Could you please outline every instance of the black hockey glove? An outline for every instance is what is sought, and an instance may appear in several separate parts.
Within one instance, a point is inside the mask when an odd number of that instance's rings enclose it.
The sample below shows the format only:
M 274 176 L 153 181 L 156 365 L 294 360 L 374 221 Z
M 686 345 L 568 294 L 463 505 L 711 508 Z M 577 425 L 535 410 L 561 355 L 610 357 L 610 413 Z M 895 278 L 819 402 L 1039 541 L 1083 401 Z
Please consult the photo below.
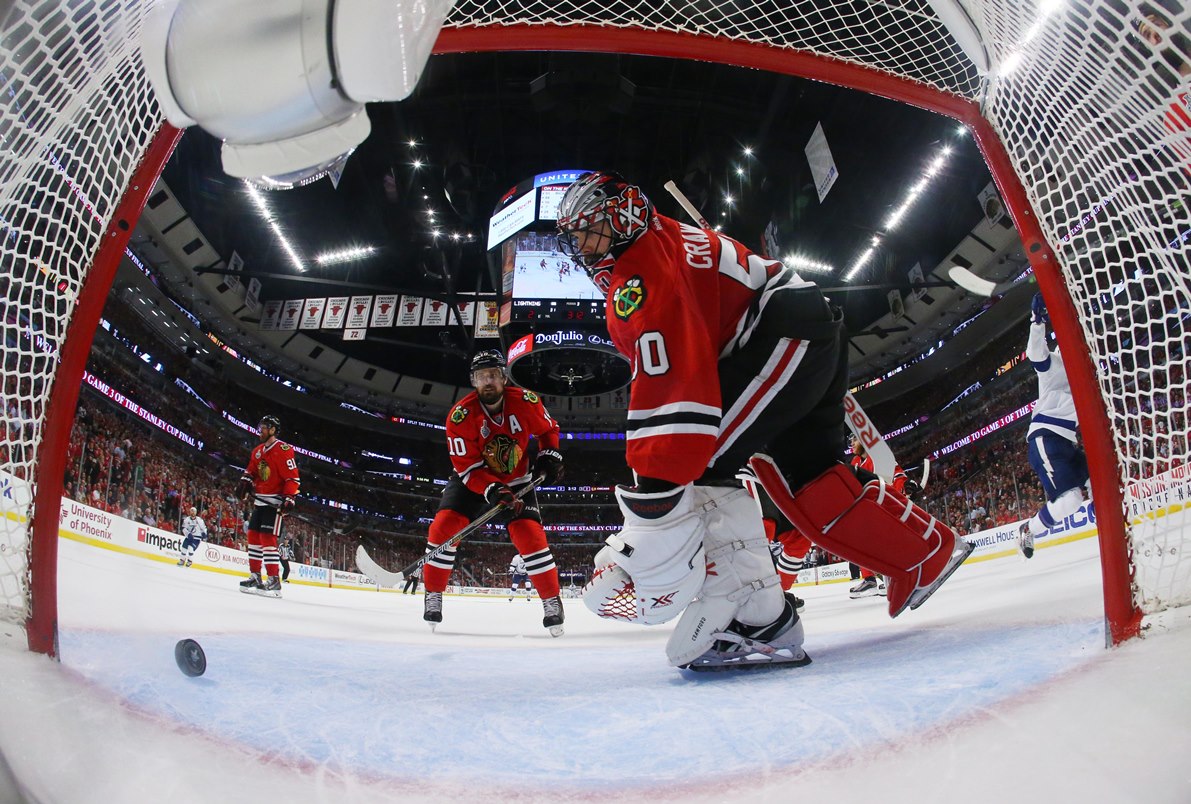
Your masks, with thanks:
M 291 496 L 285 496 L 280 506 L 280 511 L 283 513 L 287 513 L 292 510 L 293 510 L 296 504 L 295 498 Z
M 509 486 L 503 483 L 492 483 L 486 489 L 484 495 L 486 501 L 493 505 L 503 505 L 514 515 L 520 514 L 524 507 L 523 501 L 517 498 L 515 494 Z
M 237 493 L 240 498 L 246 497 L 254 493 L 254 485 L 251 476 L 244 474 L 239 480 L 237 488 Z
M 547 486 L 554 486 L 564 477 L 565 471 L 562 453 L 552 449 L 544 449 L 539 452 L 536 460 L 534 473 L 544 476 L 543 484 Z
M 903 493 L 907 498 L 914 499 L 920 494 L 922 490 L 918 483 L 912 479 L 907 479 L 903 488 Z

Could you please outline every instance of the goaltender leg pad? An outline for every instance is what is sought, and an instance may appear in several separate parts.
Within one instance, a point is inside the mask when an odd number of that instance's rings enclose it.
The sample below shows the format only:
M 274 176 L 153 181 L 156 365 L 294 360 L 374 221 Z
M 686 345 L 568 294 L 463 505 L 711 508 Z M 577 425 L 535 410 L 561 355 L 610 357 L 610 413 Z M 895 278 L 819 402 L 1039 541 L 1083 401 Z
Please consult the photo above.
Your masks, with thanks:
M 698 508 L 693 488 L 689 485 L 654 495 L 618 486 L 616 493 L 624 518 L 624 527 L 619 533 L 606 539 L 606 546 L 596 555 L 596 568 L 583 593 L 584 604 L 600 617 L 650 625 L 667 622 L 680 614 L 702 588 L 706 572 L 703 538 L 705 530 L 703 511 Z
M 696 486 L 693 492 L 704 501 L 706 530 L 703 540 L 707 564 L 705 580 L 699 592 L 699 599 L 688 607 L 667 644 L 667 654 L 673 666 L 685 666 L 708 651 L 717 637 L 733 621 L 748 626 L 765 626 L 775 621 L 783 612 L 784 600 L 759 511 L 753 499 L 742 489 Z
M 757 454 L 750 463 L 760 482 L 782 512 L 817 544 L 842 558 L 886 576 L 890 617 L 895 617 L 907 608 L 920 606 L 971 552 L 971 546 L 956 537 L 954 532 L 881 481 L 873 481 L 863 487 L 848 467 L 836 465 L 793 493 L 771 457 Z

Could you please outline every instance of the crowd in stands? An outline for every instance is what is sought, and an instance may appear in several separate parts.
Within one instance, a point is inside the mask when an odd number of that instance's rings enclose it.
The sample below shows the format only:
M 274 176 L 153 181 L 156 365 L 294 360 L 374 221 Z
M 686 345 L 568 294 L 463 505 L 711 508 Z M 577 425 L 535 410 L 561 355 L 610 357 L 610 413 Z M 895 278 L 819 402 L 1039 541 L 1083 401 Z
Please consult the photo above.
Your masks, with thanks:
M 303 490 L 296 513 L 286 519 L 285 534 L 295 540 L 299 561 L 353 571 L 356 546 L 362 543 L 381 565 L 398 570 L 419 557 L 450 466 L 440 430 L 382 424 L 355 430 L 252 393 L 231 388 L 184 360 L 147 360 L 125 346 L 121 333 L 143 344 L 153 335 L 129 312 L 109 309 L 116 333 L 98 338 L 87 369 L 203 443 L 199 450 L 134 416 L 104 395 L 85 385 L 71 436 L 65 482 L 68 497 L 173 532 L 190 505 L 196 506 L 208 525 L 210 539 L 228 546 L 244 547 L 244 503 L 234 496 L 236 481 L 257 437 L 228 421 L 224 412 L 252 425 L 266 412 L 283 416 L 283 439 L 333 458 L 338 464 L 299 454 Z M 925 456 L 933 459 L 930 482 L 920 501 L 963 534 L 1027 518 L 1044 502 L 1041 489 L 1025 457 L 1026 416 L 945 455 L 938 451 L 1034 399 L 1038 390 L 1033 370 L 1020 356 L 1025 339 L 1024 328 L 1005 337 L 936 386 L 915 390 L 911 410 L 903 399 L 872 407 L 872 419 L 887 432 L 915 419 L 921 423 L 890 442 L 913 477 Z M 623 460 L 623 442 L 562 441 L 568 460 L 567 489 L 540 492 L 543 517 L 564 582 L 582 583 L 608 530 L 621 521 L 614 497 L 606 488 L 632 480 Z M 486 528 L 461 544 L 457 582 L 503 586 L 514 550 L 501 525 Z M 20 393 L 6 393 L 6 451 L 19 437 L 29 416 L 19 405 Z M 370 464 L 358 457 L 363 450 L 409 457 L 409 466 Z M 1140 405 L 1183 405 L 1163 394 L 1136 395 Z M 1169 438 L 1173 454 L 1185 454 L 1185 429 Z M 6 392 L 15 380 L 11 373 L 5 378 Z M 193 394 L 174 381 L 182 377 Z

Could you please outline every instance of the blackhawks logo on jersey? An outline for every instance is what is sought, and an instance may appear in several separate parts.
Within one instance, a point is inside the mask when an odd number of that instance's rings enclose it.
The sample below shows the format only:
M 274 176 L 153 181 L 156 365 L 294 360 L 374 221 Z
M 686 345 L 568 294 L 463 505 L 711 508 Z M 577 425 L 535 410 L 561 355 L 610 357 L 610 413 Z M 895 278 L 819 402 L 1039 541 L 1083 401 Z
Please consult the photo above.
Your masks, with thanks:
M 536 403 L 540 400 L 537 394 L 529 390 L 525 390 L 523 394 L 523 399 L 528 402 L 532 403 Z
M 271 473 L 271 469 L 268 463 L 261 461 L 257 467 L 257 471 L 260 481 L 266 482 L 270 479 Z
M 492 471 L 502 474 L 510 474 L 515 470 L 521 459 L 523 452 L 519 444 L 508 435 L 501 433 L 485 444 L 482 452 L 485 463 Z
M 641 308 L 646 298 L 646 292 L 640 276 L 633 276 L 623 286 L 616 290 L 613 301 L 613 311 L 617 318 L 626 320 Z
M 454 424 L 459 424 L 463 422 L 467 416 L 469 411 L 466 407 L 458 406 L 450 413 L 450 421 Z

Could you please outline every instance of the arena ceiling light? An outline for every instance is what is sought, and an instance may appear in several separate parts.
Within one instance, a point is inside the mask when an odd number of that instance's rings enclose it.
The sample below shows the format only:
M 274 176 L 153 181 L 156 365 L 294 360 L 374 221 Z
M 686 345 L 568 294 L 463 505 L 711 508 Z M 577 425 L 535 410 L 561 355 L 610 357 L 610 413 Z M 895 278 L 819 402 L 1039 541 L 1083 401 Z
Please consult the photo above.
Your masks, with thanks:
M 316 255 L 315 260 L 320 266 L 326 266 L 360 260 L 377 253 L 377 248 L 373 246 L 359 246 L 329 251 Z
M 245 180 L 246 191 L 273 232 L 279 243 L 299 272 L 305 272 L 306 268 L 304 263 L 297 251 L 290 242 L 274 216 L 263 193 L 251 181 Z
M 790 254 L 781 259 L 783 264 L 796 271 L 805 271 L 828 274 L 834 273 L 835 269 L 833 265 L 812 259 L 800 254 Z
M 872 240 L 871 244 L 852 264 L 843 281 L 849 282 L 866 266 L 880 244 L 881 237 L 895 230 L 915 203 L 930 185 L 932 180 L 940 173 L 945 166 L 953 150 L 950 145 L 945 145 L 925 168 L 922 177 L 909 188 L 904 199 L 885 221 L 883 228 Z
M 414 90 L 453 0 L 273 0 L 264 3 L 239 0 L 163 0 L 147 14 L 142 30 L 141 48 L 144 65 L 155 96 L 169 122 L 180 129 L 197 124 L 222 141 L 222 163 L 226 173 L 271 187 L 293 187 L 312 181 L 341 166 L 370 132 L 366 102 L 403 100 Z

